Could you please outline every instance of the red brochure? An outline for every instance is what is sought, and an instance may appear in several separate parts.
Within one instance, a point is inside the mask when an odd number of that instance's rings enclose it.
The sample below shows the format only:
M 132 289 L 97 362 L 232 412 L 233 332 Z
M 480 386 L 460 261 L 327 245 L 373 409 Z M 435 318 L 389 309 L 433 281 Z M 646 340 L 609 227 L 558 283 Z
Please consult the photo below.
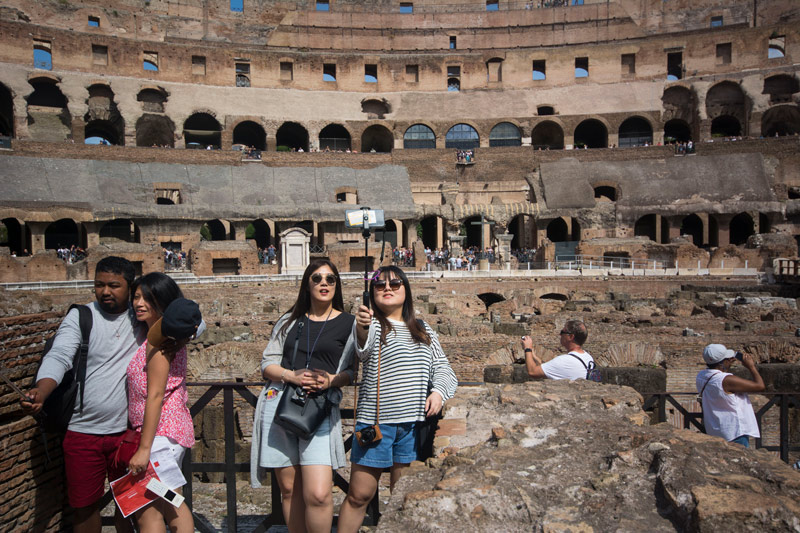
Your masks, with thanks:
M 159 479 L 151 462 L 146 471 L 140 474 L 136 475 L 129 473 L 118 479 L 110 483 L 114 498 L 118 506 L 124 517 L 127 517 L 156 499 L 158 495 L 150 491 L 145 487 L 152 478 Z

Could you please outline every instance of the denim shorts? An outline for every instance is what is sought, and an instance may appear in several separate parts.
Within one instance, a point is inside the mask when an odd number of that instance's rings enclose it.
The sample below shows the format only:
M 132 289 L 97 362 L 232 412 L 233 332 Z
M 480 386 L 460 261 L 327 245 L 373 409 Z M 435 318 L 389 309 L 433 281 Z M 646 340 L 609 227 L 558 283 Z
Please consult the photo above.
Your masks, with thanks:
M 260 457 L 259 466 L 266 468 L 279 468 L 297 465 L 331 465 L 330 418 L 326 417 L 313 436 L 307 440 L 296 435 L 273 423 L 274 412 L 282 392 L 262 401 L 268 402 L 264 405 L 262 427 L 262 447 Z
M 407 464 L 417 459 L 417 434 L 418 430 L 416 422 L 379 424 L 382 435 L 381 440 L 366 447 L 362 447 L 354 436 L 351 454 L 351 462 L 364 466 L 376 468 L 387 468 L 396 463 Z M 360 422 L 356 424 L 355 432 L 371 425 Z

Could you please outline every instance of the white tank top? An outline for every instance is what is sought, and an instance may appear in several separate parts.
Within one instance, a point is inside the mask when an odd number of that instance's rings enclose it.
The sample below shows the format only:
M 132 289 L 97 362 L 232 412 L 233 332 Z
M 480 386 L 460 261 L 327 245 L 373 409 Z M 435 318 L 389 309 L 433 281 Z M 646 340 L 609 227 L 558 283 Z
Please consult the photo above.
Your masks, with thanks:
M 707 434 L 722 437 L 729 442 L 741 436 L 746 435 L 758 438 L 760 434 L 754 411 L 747 393 L 726 393 L 722 386 L 724 378 L 733 374 L 714 369 L 705 369 L 698 373 L 696 380 L 697 391 L 702 394 L 702 404 L 704 424 Z

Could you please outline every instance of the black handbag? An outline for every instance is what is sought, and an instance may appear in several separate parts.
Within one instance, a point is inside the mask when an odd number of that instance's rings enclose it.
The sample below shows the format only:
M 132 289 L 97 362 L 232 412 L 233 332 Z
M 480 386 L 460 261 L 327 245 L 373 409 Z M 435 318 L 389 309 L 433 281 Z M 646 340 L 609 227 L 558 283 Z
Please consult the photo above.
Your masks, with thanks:
M 273 422 L 290 432 L 304 439 L 310 439 L 325 419 L 330 414 L 331 404 L 327 396 L 327 392 L 319 394 L 309 394 L 301 387 L 291 384 L 285 384 L 274 415 Z M 292 370 L 295 370 L 295 363 L 300 336 L 304 323 L 299 321 L 292 357 Z M 311 352 L 307 356 L 306 369 L 310 363 Z

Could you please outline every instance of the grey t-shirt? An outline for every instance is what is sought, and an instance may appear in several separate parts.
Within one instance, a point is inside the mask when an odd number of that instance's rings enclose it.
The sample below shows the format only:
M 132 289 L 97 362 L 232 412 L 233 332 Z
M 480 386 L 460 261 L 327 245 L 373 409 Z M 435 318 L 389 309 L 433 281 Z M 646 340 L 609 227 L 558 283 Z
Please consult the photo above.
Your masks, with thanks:
M 137 322 L 131 309 L 121 314 L 108 314 L 101 310 L 96 301 L 89 305 L 93 315 L 93 324 L 89 340 L 83 412 L 79 412 L 80 405 L 78 401 L 68 429 L 77 432 L 95 434 L 108 434 L 124 431 L 127 426 L 127 406 L 126 369 L 133 355 L 146 338 L 146 330 Z M 73 309 L 67 314 L 59 328 L 51 349 L 45 356 L 36 379 L 50 378 L 60 383 L 65 373 L 72 368 L 74 355 L 81 342 L 78 309 Z

